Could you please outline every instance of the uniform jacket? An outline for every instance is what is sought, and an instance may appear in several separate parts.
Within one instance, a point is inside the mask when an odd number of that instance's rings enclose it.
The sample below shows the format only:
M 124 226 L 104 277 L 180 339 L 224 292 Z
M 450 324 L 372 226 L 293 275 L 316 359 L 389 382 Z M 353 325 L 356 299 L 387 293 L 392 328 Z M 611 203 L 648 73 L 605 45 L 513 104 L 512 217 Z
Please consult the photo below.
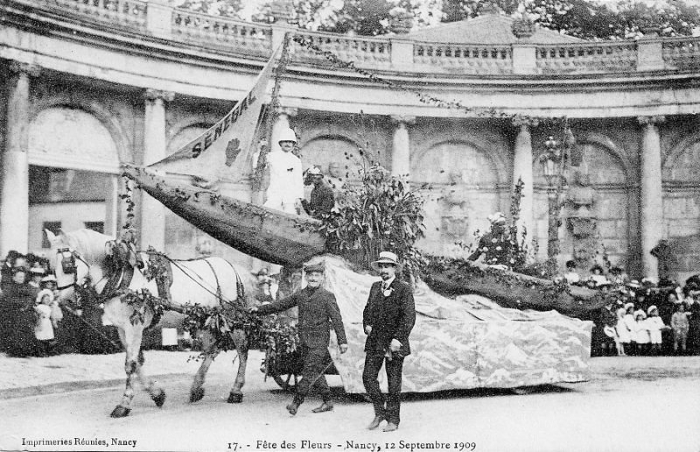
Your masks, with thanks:
M 314 216 L 319 216 L 322 214 L 326 214 L 330 213 L 334 206 L 334 195 L 333 191 L 325 182 L 321 182 L 319 185 L 315 185 L 310 194 L 309 206 L 310 214 Z
M 415 323 L 416 317 L 415 304 L 412 291 L 408 284 L 394 279 L 389 287 L 392 291 L 388 296 L 384 296 L 381 281 L 374 283 L 371 287 L 367 303 L 363 312 L 363 327 L 371 326 L 372 330 L 366 340 L 365 352 L 376 351 L 383 353 L 388 350 L 392 339 L 396 339 L 402 344 L 399 354 L 405 357 L 411 353 L 409 338 L 410 333 Z
M 330 331 L 331 325 L 336 333 L 338 344 L 347 344 L 346 337 L 341 315 L 334 294 L 321 287 L 316 290 L 306 287 L 283 299 L 276 302 L 260 306 L 257 312 L 261 314 L 268 314 L 283 311 L 298 305 L 298 331 L 301 344 L 313 348 L 327 348 L 330 340 Z

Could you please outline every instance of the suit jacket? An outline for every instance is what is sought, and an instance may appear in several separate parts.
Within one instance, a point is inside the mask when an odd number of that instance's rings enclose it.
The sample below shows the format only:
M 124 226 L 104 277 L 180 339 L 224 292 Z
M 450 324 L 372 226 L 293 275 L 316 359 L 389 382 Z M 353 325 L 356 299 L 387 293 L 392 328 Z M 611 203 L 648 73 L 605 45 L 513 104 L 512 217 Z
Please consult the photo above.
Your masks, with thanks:
M 284 299 L 258 307 L 258 313 L 265 314 L 283 311 L 295 306 L 299 306 L 298 329 L 300 343 L 311 348 L 327 348 L 330 340 L 330 331 L 331 325 L 336 333 L 338 344 L 348 344 L 340 312 L 334 294 L 321 287 L 314 290 L 307 286 Z
M 394 279 L 390 286 L 391 294 L 386 296 L 382 293 L 382 281 L 374 283 L 371 287 L 367 304 L 363 312 L 363 327 L 371 326 L 372 330 L 366 340 L 365 351 L 370 352 L 375 351 L 383 354 L 388 350 L 392 339 L 396 339 L 402 344 L 399 353 L 402 357 L 411 354 L 409 339 L 410 333 L 415 323 L 416 317 L 415 304 L 412 291 L 408 284 Z

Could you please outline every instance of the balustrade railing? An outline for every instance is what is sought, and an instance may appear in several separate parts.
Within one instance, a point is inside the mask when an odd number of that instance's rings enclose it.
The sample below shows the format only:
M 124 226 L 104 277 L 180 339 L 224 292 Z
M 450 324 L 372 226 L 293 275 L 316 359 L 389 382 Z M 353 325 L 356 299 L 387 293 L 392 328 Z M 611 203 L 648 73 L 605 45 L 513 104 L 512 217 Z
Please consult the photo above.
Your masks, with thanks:
M 100 19 L 112 25 L 124 25 L 141 29 L 145 28 L 147 13 L 147 2 L 139 0 L 36 0 L 27 3 L 38 3 L 49 8 L 56 8 L 69 11 L 77 15 Z
M 413 54 L 414 64 L 434 72 L 439 71 L 478 74 L 509 74 L 513 72 L 512 57 L 512 50 L 510 46 L 474 45 L 441 44 L 425 42 L 416 42 L 413 46 Z
M 662 53 L 663 59 L 667 67 L 673 69 L 695 69 L 700 68 L 700 38 L 672 38 L 663 40 L 662 49 Z
M 391 68 L 391 43 L 388 39 L 380 38 L 350 37 L 336 34 L 296 31 L 295 34 L 311 45 L 323 51 L 330 51 L 342 61 L 351 61 L 360 66 L 378 68 Z M 324 63 L 326 60 L 322 55 L 318 55 L 315 51 L 299 44 L 295 49 L 295 60 Z
M 609 42 L 579 43 L 563 45 L 538 45 L 536 55 L 536 65 L 539 73 L 582 73 L 635 71 L 637 61 L 637 44 L 631 40 L 623 42 Z
M 222 17 L 202 14 L 174 8 L 172 18 L 172 34 L 182 37 L 186 40 L 193 40 L 219 47 L 224 47 L 229 51 L 258 55 L 268 55 L 271 49 L 272 35 L 272 30 L 270 26 L 253 23 Z
M 551 45 L 533 44 L 534 50 L 515 54 L 511 45 L 481 45 L 426 42 L 411 42 L 404 37 L 392 48 L 392 37 L 353 37 L 329 33 L 295 30 L 296 34 L 317 48 L 330 52 L 340 59 L 364 68 L 454 74 L 484 74 L 503 75 L 527 73 L 552 74 L 622 73 L 643 70 L 694 70 L 700 68 L 700 38 L 691 37 L 650 39 L 643 41 L 589 42 Z M 273 26 L 203 14 L 175 8 L 163 3 L 153 4 L 149 15 L 149 3 L 142 0 L 8 0 L 12 3 L 24 5 L 35 11 L 46 10 L 55 15 L 62 13 L 70 17 L 80 17 L 111 28 L 124 28 L 176 41 L 193 42 L 203 48 L 259 57 L 270 56 L 273 38 Z M 329 60 L 306 46 L 295 45 L 294 62 L 327 65 Z M 645 66 L 651 60 L 655 66 Z

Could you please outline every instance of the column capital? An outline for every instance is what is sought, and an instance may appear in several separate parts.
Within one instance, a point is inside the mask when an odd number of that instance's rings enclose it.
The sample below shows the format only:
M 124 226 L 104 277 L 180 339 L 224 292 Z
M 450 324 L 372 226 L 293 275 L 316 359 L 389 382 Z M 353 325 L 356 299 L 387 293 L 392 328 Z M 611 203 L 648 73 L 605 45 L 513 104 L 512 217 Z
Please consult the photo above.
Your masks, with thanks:
M 654 116 L 641 116 L 637 117 L 637 121 L 638 121 L 640 125 L 658 125 L 664 123 L 666 119 L 666 117 L 662 115 L 656 115 Z
M 154 101 L 160 99 L 169 102 L 173 101 L 176 94 L 170 91 L 159 90 L 151 88 L 145 90 L 143 95 L 146 100 Z
M 294 118 L 298 115 L 299 109 L 295 107 L 280 107 L 282 106 L 275 108 L 275 113 L 278 115 L 285 115 L 288 117 Z
M 391 123 L 398 126 L 402 125 L 406 126 L 407 125 L 411 125 L 415 124 L 416 120 L 416 116 L 406 115 L 391 115 L 390 118 Z
M 523 126 L 526 126 L 530 128 L 537 127 L 539 124 L 539 119 L 525 116 L 515 116 L 512 120 L 512 125 L 519 128 Z
M 17 61 L 12 61 L 9 67 L 11 72 L 18 74 L 24 74 L 30 77 L 38 77 L 41 72 L 41 67 L 35 64 L 31 63 L 25 63 Z

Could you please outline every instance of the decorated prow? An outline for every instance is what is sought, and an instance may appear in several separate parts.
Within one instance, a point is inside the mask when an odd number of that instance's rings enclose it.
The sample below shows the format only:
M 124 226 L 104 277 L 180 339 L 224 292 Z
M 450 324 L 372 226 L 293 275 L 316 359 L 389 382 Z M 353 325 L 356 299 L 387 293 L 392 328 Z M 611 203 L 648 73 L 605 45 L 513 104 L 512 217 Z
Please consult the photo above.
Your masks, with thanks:
M 178 178 L 159 174 L 140 167 L 123 165 L 123 175 L 134 181 L 146 192 L 176 214 L 218 240 L 253 257 L 272 263 L 297 267 L 312 257 L 325 252 L 325 238 L 317 231 L 321 222 L 312 218 L 292 215 L 222 195 L 214 191 L 179 182 Z

